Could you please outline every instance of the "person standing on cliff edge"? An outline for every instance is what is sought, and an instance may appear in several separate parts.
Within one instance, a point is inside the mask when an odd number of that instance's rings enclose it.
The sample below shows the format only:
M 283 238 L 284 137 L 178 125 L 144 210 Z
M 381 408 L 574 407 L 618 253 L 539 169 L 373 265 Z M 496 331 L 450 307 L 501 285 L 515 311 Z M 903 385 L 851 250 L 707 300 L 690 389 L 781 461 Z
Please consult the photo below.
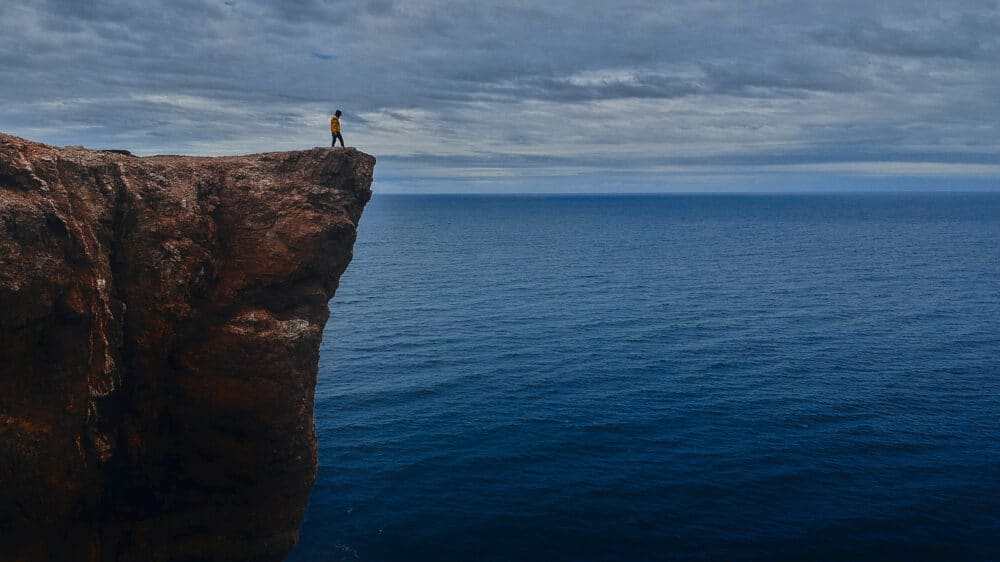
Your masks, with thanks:
M 339 118 L 343 113 L 338 109 L 331 118 L 330 123 L 330 128 L 332 136 L 332 147 L 335 147 L 338 139 L 340 140 L 342 148 L 344 145 L 344 140 L 341 134 L 341 126 Z

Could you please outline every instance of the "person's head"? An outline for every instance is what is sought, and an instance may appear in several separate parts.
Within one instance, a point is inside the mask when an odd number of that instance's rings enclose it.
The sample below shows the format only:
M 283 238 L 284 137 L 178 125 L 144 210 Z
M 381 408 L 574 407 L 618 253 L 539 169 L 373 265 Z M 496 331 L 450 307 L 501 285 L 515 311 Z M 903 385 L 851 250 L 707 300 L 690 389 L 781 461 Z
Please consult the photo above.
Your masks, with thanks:
M 342 114 L 341 109 L 340 111 L 339 109 L 335 111 L 335 115 L 336 117 L 340 117 Z

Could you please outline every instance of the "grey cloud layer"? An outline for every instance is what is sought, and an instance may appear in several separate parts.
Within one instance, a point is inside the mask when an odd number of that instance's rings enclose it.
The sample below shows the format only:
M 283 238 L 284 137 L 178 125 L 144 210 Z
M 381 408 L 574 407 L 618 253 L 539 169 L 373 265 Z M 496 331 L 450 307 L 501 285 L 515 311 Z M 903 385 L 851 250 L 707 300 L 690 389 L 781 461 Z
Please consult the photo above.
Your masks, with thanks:
M 907 1 L 812 3 L 777 1 L 628 1 L 466 2 L 446 0 L 364 0 L 283 2 L 183 0 L 155 6 L 139 1 L 13 0 L 0 7 L 0 129 L 58 144 L 129 147 L 140 152 L 224 152 L 271 150 L 323 144 L 327 112 L 343 107 L 348 141 L 391 160 L 400 177 L 452 165 L 472 171 L 503 166 L 528 173 L 589 168 L 597 157 L 609 167 L 655 170 L 680 163 L 709 169 L 736 161 L 795 166 L 812 163 L 893 161 L 950 164 L 996 164 L 1000 123 L 1000 7 L 996 1 L 929 3 Z

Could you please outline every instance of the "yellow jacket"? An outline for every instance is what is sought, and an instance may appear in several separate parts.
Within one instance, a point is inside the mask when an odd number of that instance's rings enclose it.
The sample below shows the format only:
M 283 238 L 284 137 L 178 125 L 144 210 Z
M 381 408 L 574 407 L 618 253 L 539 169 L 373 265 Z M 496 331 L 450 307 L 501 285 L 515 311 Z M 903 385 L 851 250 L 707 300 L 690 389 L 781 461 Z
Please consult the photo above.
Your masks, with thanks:
M 335 116 L 331 116 L 330 127 L 331 133 L 337 133 L 341 132 L 341 128 L 339 118 Z

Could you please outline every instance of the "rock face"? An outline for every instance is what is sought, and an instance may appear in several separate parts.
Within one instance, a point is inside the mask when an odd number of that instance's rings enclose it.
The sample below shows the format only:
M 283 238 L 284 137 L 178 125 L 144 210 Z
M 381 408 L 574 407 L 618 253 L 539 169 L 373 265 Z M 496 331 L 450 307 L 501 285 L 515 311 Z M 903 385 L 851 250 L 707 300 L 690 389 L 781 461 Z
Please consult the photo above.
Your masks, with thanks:
M 138 158 L 119 152 L 51 147 L 0 134 L 0 560 L 130 561 L 191 560 L 280 560 L 296 541 L 317 466 L 313 405 L 320 339 L 328 314 L 327 304 L 351 258 L 358 220 L 369 197 L 375 158 L 352 149 L 324 149 L 223 158 L 165 157 Z

